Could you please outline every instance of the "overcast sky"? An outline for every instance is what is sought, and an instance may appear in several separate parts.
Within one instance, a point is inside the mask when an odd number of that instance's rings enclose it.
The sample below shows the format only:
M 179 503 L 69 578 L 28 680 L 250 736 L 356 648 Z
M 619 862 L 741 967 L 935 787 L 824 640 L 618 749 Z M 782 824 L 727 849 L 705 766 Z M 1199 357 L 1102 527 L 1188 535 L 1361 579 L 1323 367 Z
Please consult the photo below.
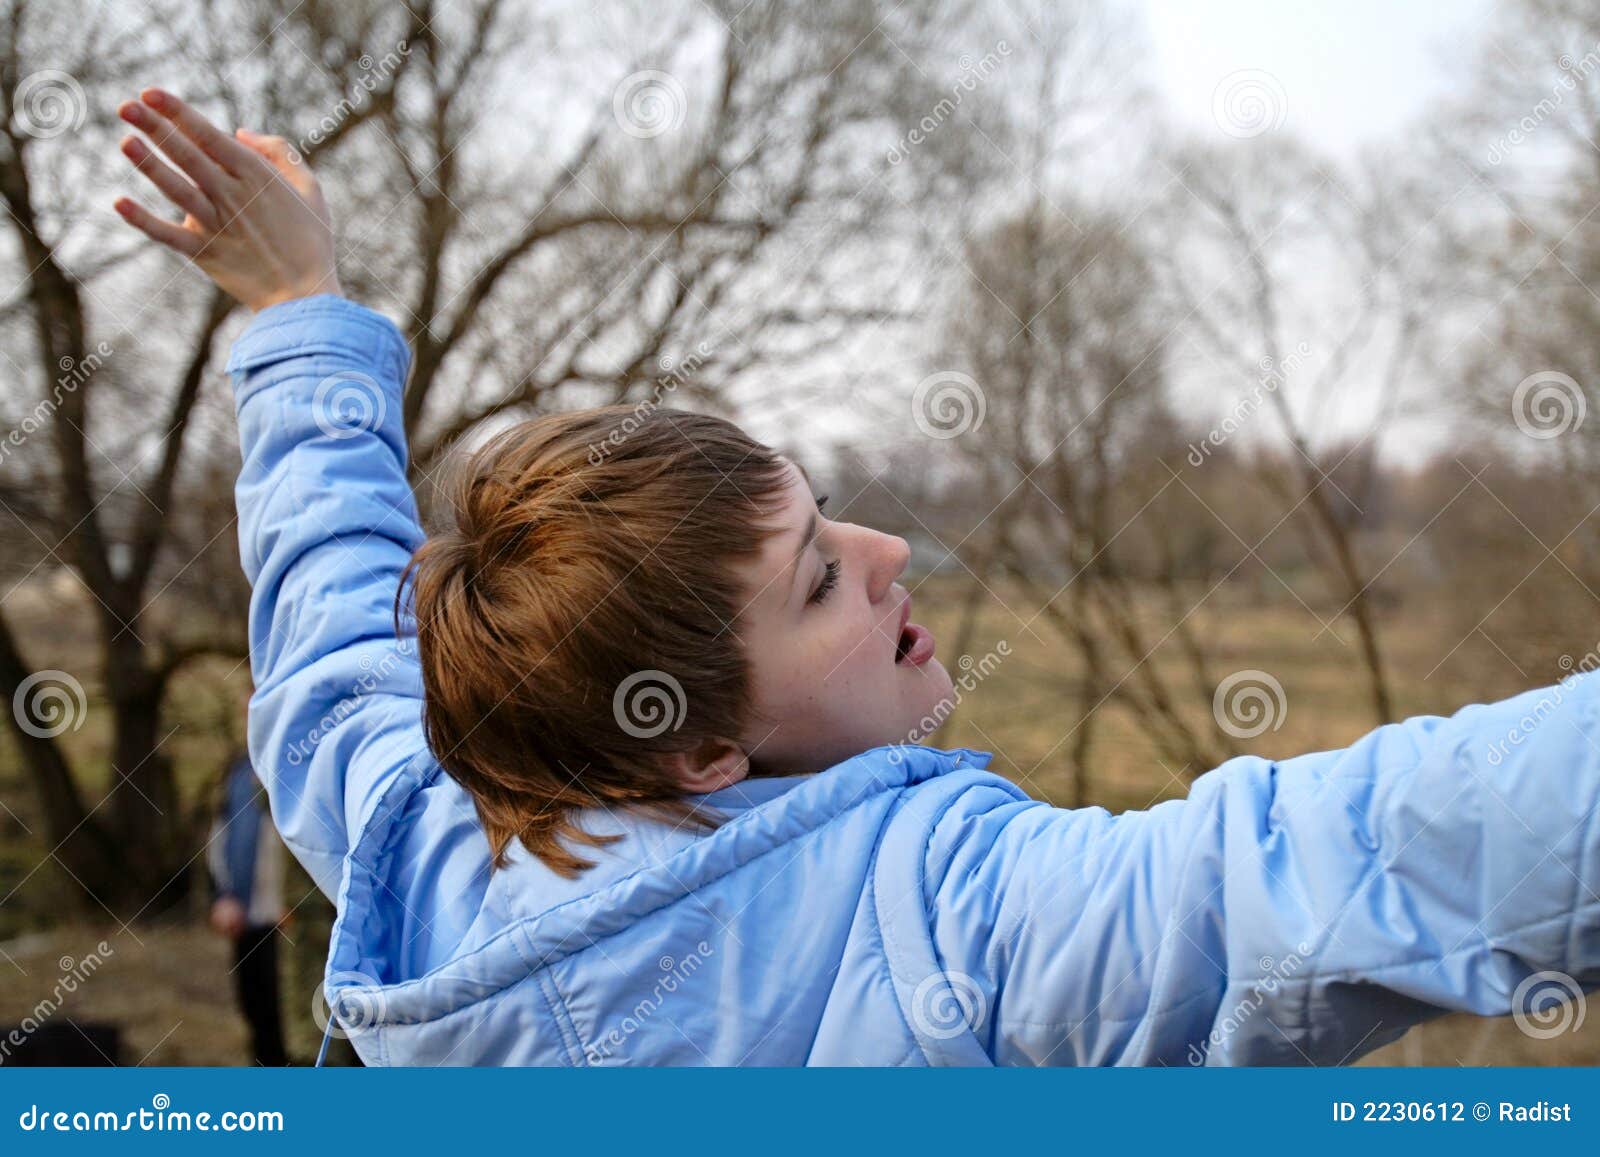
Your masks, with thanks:
M 1259 69 L 1274 75 L 1283 88 L 1286 130 L 1343 159 L 1422 113 L 1431 97 L 1450 92 L 1479 46 L 1491 5 L 1485 0 L 1347 0 L 1315 2 L 1287 0 L 1139 0 L 1156 58 L 1150 77 L 1182 122 L 1210 128 L 1213 96 L 1222 77 L 1243 69 Z
M 1203 141 L 1220 142 L 1216 101 L 1226 79 L 1242 73 L 1267 73 L 1281 96 L 1273 97 L 1274 133 L 1293 138 L 1336 163 L 1353 164 L 1364 147 L 1393 141 L 1436 108 L 1437 100 L 1462 94 L 1484 44 L 1492 9 L 1492 0 L 1124 0 L 1136 16 L 1149 53 L 1138 78 L 1148 84 L 1165 117 Z M 1237 402 L 1234 386 L 1217 380 L 1215 361 L 1176 355 L 1171 370 L 1175 404 L 1186 417 L 1206 423 Z M 1332 436 L 1352 436 L 1369 428 L 1376 399 L 1376 373 L 1358 363 L 1336 405 L 1322 415 Z M 760 434 L 810 442 L 809 422 L 820 428 L 816 441 L 872 436 L 856 427 L 870 418 L 864 410 L 783 416 L 776 431 L 757 427 Z M 1412 459 L 1428 453 L 1450 436 L 1447 423 L 1431 415 L 1397 420 L 1383 446 L 1386 455 Z M 889 371 L 915 378 L 929 355 L 920 333 L 906 350 L 882 351 Z

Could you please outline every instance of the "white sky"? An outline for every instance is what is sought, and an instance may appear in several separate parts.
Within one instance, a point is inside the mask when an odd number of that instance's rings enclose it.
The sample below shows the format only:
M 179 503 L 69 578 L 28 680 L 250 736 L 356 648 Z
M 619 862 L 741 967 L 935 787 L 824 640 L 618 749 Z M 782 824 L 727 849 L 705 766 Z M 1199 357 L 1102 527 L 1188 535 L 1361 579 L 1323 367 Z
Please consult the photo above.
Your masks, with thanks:
M 1490 5 L 1484 0 L 1238 0 L 1138 0 L 1156 57 L 1151 79 L 1181 122 L 1204 128 L 1212 127 L 1212 97 L 1222 77 L 1241 69 L 1261 69 L 1277 77 L 1287 97 L 1284 129 L 1343 160 L 1421 114 L 1432 97 L 1450 92 L 1478 47 Z
M 1214 100 L 1223 79 L 1243 70 L 1260 70 L 1275 78 L 1284 96 L 1285 116 L 1274 132 L 1293 137 L 1337 163 L 1353 162 L 1362 148 L 1401 136 L 1416 120 L 1431 111 L 1436 100 L 1459 93 L 1482 47 L 1493 0 L 1123 0 L 1137 17 L 1150 54 L 1139 78 L 1149 84 L 1164 114 L 1202 139 L 1217 139 Z M 822 445 L 840 434 L 855 435 L 863 415 L 806 411 L 800 414 L 785 413 L 772 430 L 751 413 L 743 415 L 758 435 Z M 1208 420 L 1231 407 L 1235 398 L 1218 395 L 1215 383 L 1207 378 L 1198 394 L 1181 390 L 1190 368 L 1175 367 L 1176 401 L 1185 415 Z M 1444 432 L 1443 424 L 1424 420 L 1407 425 L 1386 449 L 1402 446 L 1412 455 L 1425 453 Z M 1362 396 L 1351 398 L 1345 418 L 1361 429 Z M 918 348 L 910 356 L 919 368 L 927 351 Z

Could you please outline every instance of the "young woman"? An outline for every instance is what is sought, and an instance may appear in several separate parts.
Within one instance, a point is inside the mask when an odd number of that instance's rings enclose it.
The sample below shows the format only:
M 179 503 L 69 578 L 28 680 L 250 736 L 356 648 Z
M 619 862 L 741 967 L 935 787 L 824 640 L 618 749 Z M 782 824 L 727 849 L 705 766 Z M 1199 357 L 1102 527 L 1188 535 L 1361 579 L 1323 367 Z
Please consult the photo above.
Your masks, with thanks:
M 340 908 L 329 960 L 329 1001 L 364 1060 L 374 1064 L 1183 1064 L 1348 1062 L 1446 1009 L 1505 1015 L 1549 983 L 1575 994 L 1600 982 L 1600 685 L 1585 674 L 1507 701 L 1378 728 L 1348 748 L 1277 762 L 1242 756 L 1198 779 L 1187 799 L 1123 815 L 1049 808 L 985 769 L 986 755 L 909 744 L 952 687 L 903 585 L 905 542 L 828 516 L 798 467 L 719 419 L 628 407 L 559 415 L 507 429 L 463 464 L 453 484 L 450 525 L 425 540 L 406 478 L 401 396 L 409 355 L 394 325 L 339 295 L 329 214 L 313 177 L 281 139 L 220 131 L 172 95 L 151 88 L 120 110 L 167 158 L 130 136 L 124 153 L 187 217 L 178 225 L 119 199 L 128 222 L 186 257 L 257 314 L 230 356 L 244 462 L 237 489 L 242 563 L 253 585 L 250 751 L 286 843 Z

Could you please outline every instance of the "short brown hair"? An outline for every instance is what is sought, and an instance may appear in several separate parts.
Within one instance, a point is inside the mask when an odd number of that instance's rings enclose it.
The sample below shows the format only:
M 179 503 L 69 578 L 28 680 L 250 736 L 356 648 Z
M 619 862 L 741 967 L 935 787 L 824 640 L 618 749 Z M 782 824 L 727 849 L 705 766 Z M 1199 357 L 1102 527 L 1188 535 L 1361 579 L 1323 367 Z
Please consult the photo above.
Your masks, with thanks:
M 499 869 L 514 838 L 558 873 L 572 877 L 591 865 L 565 845 L 607 843 L 579 826 L 576 812 L 594 806 L 645 811 L 673 822 L 715 823 L 690 806 L 660 756 L 693 749 L 708 738 L 737 738 L 747 720 L 749 674 L 735 624 L 747 593 L 730 564 L 761 549 L 784 484 L 784 462 L 778 455 L 724 419 L 649 406 L 614 406 L 542 417 L 505 429 L 458 464 L 440 490 L 445 524 L 415 553 L 400 587 L 402 601 L 410 583 L 424 685 L 426 738 L 440 765 L 472 795 Z

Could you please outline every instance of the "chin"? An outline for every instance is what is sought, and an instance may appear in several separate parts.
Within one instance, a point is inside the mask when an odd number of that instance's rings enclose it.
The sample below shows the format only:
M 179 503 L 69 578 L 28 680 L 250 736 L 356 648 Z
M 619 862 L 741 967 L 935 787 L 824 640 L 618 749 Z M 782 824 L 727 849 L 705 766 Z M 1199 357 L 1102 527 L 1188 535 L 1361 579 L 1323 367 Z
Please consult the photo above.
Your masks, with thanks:
M 924 741 L 952 714 L 956 706 L 956 698 L 952 678 L 938 659 L 932 659 L 908 674 L 915 680 L 913 693 L 908 696 L 907 718 L 903 732 L 897 741 L 904 742 L 908 736 L 913 741 Z

